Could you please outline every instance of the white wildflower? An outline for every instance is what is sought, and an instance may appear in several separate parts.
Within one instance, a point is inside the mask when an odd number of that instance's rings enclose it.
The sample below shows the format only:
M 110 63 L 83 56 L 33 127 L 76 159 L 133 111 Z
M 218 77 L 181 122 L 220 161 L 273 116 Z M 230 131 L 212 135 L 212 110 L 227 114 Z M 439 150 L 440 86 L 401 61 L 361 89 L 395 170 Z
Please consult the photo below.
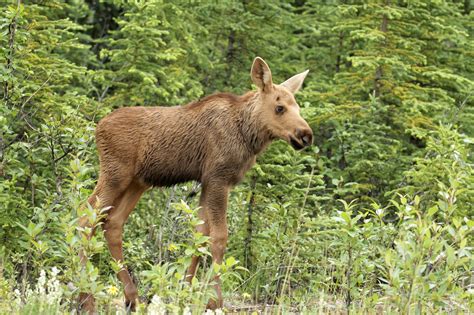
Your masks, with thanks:
M 192 315 L 192 313 L 189 307 L 187 306 L 183 309 L 183 313 L 181 314 L 186 315 Z
M 22 302 L 21 296 L 21 292 L 17 289 L 15 289 L 13 293 L 14 297 L 14 302 L 17 307 L 20 307 Z
M 46 273 L 44 270 L 40 270 L 40 275 L 37 281 L 36 288 L 36 293 L 41 297 L 47 296 L 46 295 Z
M 166 308 L 160 297 L 156 295 L 155 294 L 152 298 L 151 302 L 148 307 L 147 313 L 150 315 L 161 315 L 166 314 Z
M 222 310 L 222 309 L 210 310 L 208 308 L 204 314 L 207 315 L 222 315 L 225 313 Z
M 62 288 L 60 282 L 57 278 L 56 276 L 59 274 L 59 270 L 55 267 L 53 267 L 51 271 L 51 277 L 48 281 L 47 286 L 47 294 L 46 298 L 48 303 L 50 304 L 54 304 L 58 303 L 61 299 L 62 295 Z
M 52 276 L 55 277 L 59 274 L 60 270 L 56 267 L 54 267 L 56 266 L 52 267 L 51 272 Z
M 29 285 L 28 283 L 26 286 L 26 288 L 24 292 L 24 300 L 28 300 L 30 297 L 34 297 L 36 293 L 35 294 L 35 290 L 32 289 Z

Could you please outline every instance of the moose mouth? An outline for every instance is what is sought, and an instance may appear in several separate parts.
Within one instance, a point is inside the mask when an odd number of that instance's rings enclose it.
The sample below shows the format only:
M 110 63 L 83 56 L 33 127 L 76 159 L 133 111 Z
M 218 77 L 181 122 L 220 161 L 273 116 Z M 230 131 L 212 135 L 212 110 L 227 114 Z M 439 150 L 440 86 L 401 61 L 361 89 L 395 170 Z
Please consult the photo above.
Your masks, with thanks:
M 300 142 L 299 141 L 292 137 L 290 137 L 290 143 L 295 150 L 300 150 L 304 148 L 305 146 Z

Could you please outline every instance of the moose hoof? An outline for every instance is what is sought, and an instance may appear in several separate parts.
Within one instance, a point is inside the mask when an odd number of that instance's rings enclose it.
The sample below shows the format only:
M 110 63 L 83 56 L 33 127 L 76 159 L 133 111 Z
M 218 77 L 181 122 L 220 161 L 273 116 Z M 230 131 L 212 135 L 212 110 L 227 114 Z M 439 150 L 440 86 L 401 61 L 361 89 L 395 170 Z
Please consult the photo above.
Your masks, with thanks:
M 209 301 L 206 306 L 206 309 L 212 310 L 216 310 L 217 309 L 222 308 L 222 303 L 223 305 L 222 301 L 219 301 L 219 302 L 215 300 L 209 300 Z
M 78 306 L 79 312 L 89 314 L 95 314 L 95 300 L 92 294 L 86 293 L 80 293 L 79 298 L 79 304 Z
M 126 299 L 125 303 L 125 307 L 127 314 L 132 313 L 130 312 L 135 312 L 136 310 L 136 302 L 134 301 L 127 301 Z

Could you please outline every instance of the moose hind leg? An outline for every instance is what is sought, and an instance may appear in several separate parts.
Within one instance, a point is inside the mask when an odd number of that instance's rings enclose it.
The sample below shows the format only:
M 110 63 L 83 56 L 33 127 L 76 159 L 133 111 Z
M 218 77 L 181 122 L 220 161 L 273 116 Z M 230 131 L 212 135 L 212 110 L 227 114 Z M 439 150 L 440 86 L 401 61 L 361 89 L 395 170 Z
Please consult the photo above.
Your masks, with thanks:
M 81 292 L 79 295 L 78 305 L 78 309 L 84 311 L 88 313 L 93 313 L 95 309 L 95 300 L 92 294 L 85 292 Z M 88 218 L 83 217 L 79 219 L 79 226 L 82 228 L 91 228 L 90 233 L 86 236 L 89 241 L 93 236 L 95 232 L 95 228 L 90 225 Z M 87 255 L 85 254 L 83 248 L 79 252 L 80 263 L 84 268 L 87 263 L 88 259 Z
M 104 233 L 111 255 L 115 261 L 121 264 L 124 264 L 122 244 L 123 232 L 123 227 L 129 215 L 135 206 L 142 194 L 146 189 L 148 188 L 133 182 L 126 190 L 120 202 L 116 208 L 112 209 L 108 216 L 104 225 Z M 134 312 L 138 295 L 137 289 L 128 271 L 124 265 L 122 265 L 121 269 L 117 275 L 124 288 L 125 299 L 125 303 L 128 310 L 133 311 Z
M 88 204 L 95 208 L 104 208 L 110 206 L 116 206 L 122 190 L 107 186 L 103 176 L 99 180 L 92 195 L 88 199 Z M 90 314 L 95 313 L 95 300 L 93 294 L 86 292 L 81 292 L 79 295 L 79 309 Z M 87 240 L 91 239 L 95 233 L 96 227 L 91 224 L 88 217 L 84 216 L 79 219 L 78 224 L 80 228 L 90 228 L 90 232 L 86 236 Z M 79 252 L 80 262 L 84 269 L 88 261 L 88 257 L 82 248 Z

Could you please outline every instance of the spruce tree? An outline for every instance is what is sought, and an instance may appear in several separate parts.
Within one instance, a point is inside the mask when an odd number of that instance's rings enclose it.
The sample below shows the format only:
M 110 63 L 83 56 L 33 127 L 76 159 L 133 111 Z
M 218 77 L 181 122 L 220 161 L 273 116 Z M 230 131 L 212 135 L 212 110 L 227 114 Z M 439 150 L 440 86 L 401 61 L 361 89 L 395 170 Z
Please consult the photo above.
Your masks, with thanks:
M 106 47 L 100 51 L 100 56 L 104 61 L 104 70 L 100 71 L 102 88 L 101 99 L 107 98 L 106 103 L 114 107 L 137 105 L 177 105 L 185 103 L 202 95 L 202 89 L 194 68 L 189 64 L 195 53 L 195 40 L 191 32 L 192 25 L 186 25 L 191 18 L 188 11 L 173 3 L 165 3 L 159 0 L 124 3 L 119 6 L 124 12 L 114 20 L 118 25 L 118 29 L 110 31 L 110 37 L 103 40 Z
M 319 139 L 331 171 L 327 175 L 328 184 L 332 185 L 335 197 L 353 198 L 359 196 L 382 197 L 386 192 L 396 188 L 403 180 L 403 171 L 409 167 L 411 160 L 425 145 L 424 141 L 427 131 L 432 130 L 445 118 L 449 110 L 456 107 L 456 100 L 453 93 L 466 94 L 473 82 L 461 74 L 453 73 L 432 55 L 442 56 L 443 45 L 451 45 L 446 42 L 447 33 L 457 35 L 457 40 L 463 48 L 467 45 L 463 29 L 458 25 L 451 26 L 448 19 L 459 15 L 458 6 L 450 3 L 432 4 L 421 2 L 412 3 L 374 2 L 358 1 L 346 4 L 342 3 L 337 6 L 338 18 L 332 29 L 340 40 L 336 45 L 343 48 L 341 52 L 343 63 L 336 59 L 336 72 L 334 78 L 334 85 L 329 91 L 317 93 L 327 109 L 321 109 L 323 116 L 319 118 L 323 130 Z M 436 42 L 443 44 L 434 46 Z
M 82 32 L 84 28 L 68 19 L 67 6 L 63 6 L 61 1 L 50 1 L 41 4 L 11 5 L 0 13 L 2 32 L 5 36 L 0 37 L 0 75 L 2 82 L 0 111 L 2 151 L 0 155 L 0 202 L 1 206 L 0 219 L 2 226 L 0 230 L 0 238 L 14 244 L 22 233 L 17 224 L 27 225 L 32 218 L 48 221 L 54 217 L 53 212 L 62 210 L 66 199 L 63 194 L 65 174 L 69 164 L 70 155 L 89 151 L 92 139 L 90 118 L 97 113 L 94 101 L 89 98 L 87 93 L 91 88 L 87 69 L 79 63 L 92 57 L 88 47 L 77 40 L 76 34 Z M 6 246 L 12 251 L 19 250 L 14 246 Z

